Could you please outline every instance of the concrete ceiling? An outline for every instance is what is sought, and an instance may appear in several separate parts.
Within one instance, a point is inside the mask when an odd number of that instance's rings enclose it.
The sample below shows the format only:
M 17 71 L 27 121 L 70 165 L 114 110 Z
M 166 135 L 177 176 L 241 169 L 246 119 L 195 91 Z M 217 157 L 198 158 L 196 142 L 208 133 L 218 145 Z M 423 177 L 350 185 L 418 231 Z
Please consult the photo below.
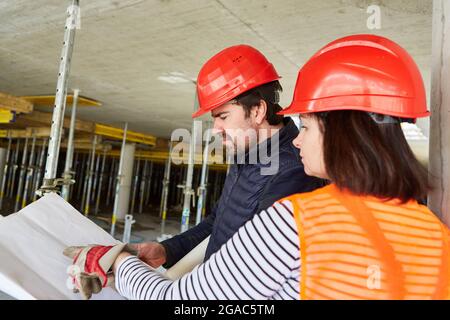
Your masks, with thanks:
M 149 133 L 162 137 L 169 137 L 172 130 L 181 127 L 190 128 L 195 86 L 190 82 L 172 84 L 159 79 L 181 72 L 186 79 L 195 79 L 202 64 L 212 55 L 227 46 L 242 43 L 250 44 L 261 50 L 274 64 L 281 75 L 284 89 L 282 104 L 287 105 L 291 98 L 298 68 L 319 48 L 335 38 L 356 33 L 374 33 L 390 37 L 411 52 L 422 71 L 427 88 L 429 89 L 431 45 L 432 0 L 391 0 L 387 1 L 343 0 L 245 0 L 105 0 L 87 1 L 81 0 L 81 29 L 77 30 L 70 79 L 70 88 L 80 88 L 81 94 L 103 102 L 103 107 L 80 109 L 79 118 L 115 125 L 128 121 L 131 129 Z M 68 1 L 54 0 L 1 0 L 0 5 L 0 91 L 16 95 L 54 94 Z M 369 14 L 365 11 L 370 4 L 381 5 L 381 30 L 368 30 L 366 23 Z M 421 122 L 422 127 L 427 127 L 426 122 Z

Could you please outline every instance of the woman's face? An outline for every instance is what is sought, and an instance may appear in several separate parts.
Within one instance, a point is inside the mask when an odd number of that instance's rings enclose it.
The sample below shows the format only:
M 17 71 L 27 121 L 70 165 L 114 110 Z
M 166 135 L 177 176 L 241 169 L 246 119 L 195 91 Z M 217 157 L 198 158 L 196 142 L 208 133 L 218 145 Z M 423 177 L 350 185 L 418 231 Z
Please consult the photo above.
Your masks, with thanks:
M 300 149 L 300 154 L 301 160 L 304 166 L 305 173 L 310 176 L 318 177 L 324 179 L 328 179 L 325 168 L 323 153 L 323 135 L 321 131 L 319 122 L 315 117 L 305 116 L 300 116 L 301 122 L 301 127 L 299 135 L 293 140 L 294 146 Z

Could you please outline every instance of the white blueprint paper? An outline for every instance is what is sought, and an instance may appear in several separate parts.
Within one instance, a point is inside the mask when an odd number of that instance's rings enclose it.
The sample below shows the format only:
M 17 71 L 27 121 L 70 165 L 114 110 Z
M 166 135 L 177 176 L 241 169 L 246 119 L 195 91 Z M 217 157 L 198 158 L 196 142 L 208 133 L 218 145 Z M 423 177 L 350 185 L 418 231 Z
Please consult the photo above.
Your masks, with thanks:
M 118 242 L 102 229 L 84 216 L 58 195 L 54 194 L 49 194 L 14 214 L 0 218 L 0 290 L 17 299 L 81 299 L 80 295 L 72 293 L 66 286 L 67 275 L 66 271 L 71 262 L 69 258 L 65 257 L 62 253 L 66 246 L 95 244 L 110 245 Z M 93 295 L 92 299 L 123 299 L 117 292 L 110 288 L 105 288 L 99 295 Z

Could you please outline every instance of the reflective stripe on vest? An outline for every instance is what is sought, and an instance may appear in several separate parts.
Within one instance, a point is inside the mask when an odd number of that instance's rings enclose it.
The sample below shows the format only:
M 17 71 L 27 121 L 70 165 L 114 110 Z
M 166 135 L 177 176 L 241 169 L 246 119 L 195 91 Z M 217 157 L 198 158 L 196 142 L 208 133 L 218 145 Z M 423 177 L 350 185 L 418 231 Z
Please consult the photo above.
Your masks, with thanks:
M 312 192 L 294 195 L 284 199 L 292 202 L 300 240 L 301 268 L 300 295 L 301 299 L 449 299 L 450 258 L 449 253 L 449 230 L 428 208 L 413 201 L 402 204 L 397 200 L 383 200 L 373 197 L 360 197 L 341 191 L 333 184 Z

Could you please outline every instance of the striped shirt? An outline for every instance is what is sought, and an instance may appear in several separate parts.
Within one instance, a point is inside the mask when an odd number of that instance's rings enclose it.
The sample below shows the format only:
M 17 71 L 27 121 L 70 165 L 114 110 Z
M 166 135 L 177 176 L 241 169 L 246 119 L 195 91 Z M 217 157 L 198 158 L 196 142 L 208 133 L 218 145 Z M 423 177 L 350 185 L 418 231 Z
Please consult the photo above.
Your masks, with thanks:
M 128 257 L 121 262 L 116 271 L 115 285 L 119 293 L 126 298 L 141 300 L 159 299 L 168 300 L 175 299 L 180 300 L 230 299 L 234 300 L 265 299 L 299 299 L 300 259 L 299 239 L 291 202 L 286 200 L 281 203 L 276 203 L 271 207 L 257 214 L 245 224 L 214 254 L 204 263 L 195 267 L 193 271 L 173 282 L 151 268 L 134 256 Z

